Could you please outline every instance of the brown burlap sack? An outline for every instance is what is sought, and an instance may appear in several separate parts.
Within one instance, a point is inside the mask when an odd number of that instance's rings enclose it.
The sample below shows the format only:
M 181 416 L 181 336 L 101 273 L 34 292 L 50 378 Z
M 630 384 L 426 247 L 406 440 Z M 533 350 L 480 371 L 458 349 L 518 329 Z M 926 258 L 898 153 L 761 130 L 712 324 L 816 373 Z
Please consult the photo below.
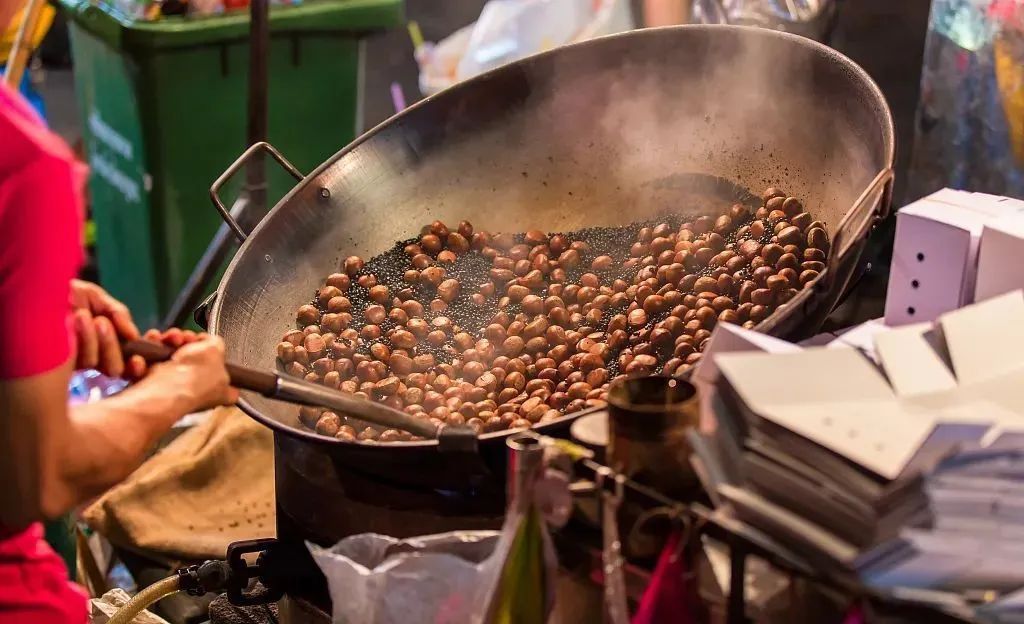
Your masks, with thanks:
M 235 408 L 221 408 L 214 411 L 206 422 L 187 431 L 147 461 L 124 482 L 116 486 L 85 510 L 84 517 L 88 525 L 119 546 L 159 553 L 175 559 L 224 558 L 227 545 L 234 541 L 275 535 L 274 495 L 274 469 L 271 432 Z

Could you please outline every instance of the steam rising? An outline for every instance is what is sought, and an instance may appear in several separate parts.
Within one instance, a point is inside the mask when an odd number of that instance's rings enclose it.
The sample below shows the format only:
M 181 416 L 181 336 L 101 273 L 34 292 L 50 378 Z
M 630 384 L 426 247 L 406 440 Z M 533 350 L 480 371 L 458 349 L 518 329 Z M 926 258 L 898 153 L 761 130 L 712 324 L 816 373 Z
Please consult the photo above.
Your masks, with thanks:
M 323 173 L 308 178 L 287 204 L 277 207 L 253 235 L 222 288 L 220 300 L 233 302 L 219 321 L 233 361 L 255 366 L 266 366 L 264 345 L 251 337 L 280 333 L 294 322 L 295 302 L 310 297 L 309 287 L 337 269 L 338 258 L 353 254 L 370 257 L 415 234 L 417 225 L 439 219 L 451 224 L 467 218 L 477 227 L 494 231 L 573 230 L 586 226 L 624 224 L 666 211 L 707 210 L 714 201 L 688 193 L 686 173 L 712 174 L 757 192 L 773 183 L 802 198 L 811 213 L 834 226 L 886 161 L 880 107 L 863 81 L 820 49 L 763 31 L 685 27 L 628 33 L 561 50 L 482 76 L 424 102 L 329 165 Z M 272 402 L 250 396 L 257 410 L 283 418 L 290 416 Z M 731 197 L 719 197 L 717 206 L 728 205 Z
M 839 193 L 823 194 L 823 189 L 838 182 L 865 184 L 876 173 L 872 170 L 854 181 L 847 172 L 867 167 L 868 154 L 861 138 L 850 135 L 843 110 L 848 102 L 834 101 L 816 84 L 815 59 L 804 46 L 781 45 L 777 38 L 736 37 L 711 35 L 703 47 L 676 45 L 656 54 L 661 43 L 638 40 L 632 43 L 651 50 L 633 50 L 631 56 L 608 57 L 600 75 L 581 75 L 574 56 L 568 55 L 556 63 L 550 91 L 540 91 L 540 98 L 551 98 L 550 108 L 560 113 L 563 121 L 551 124 L 552 135 L 540 140 L 555 152 L 567 152 L 572 162 L 588 162 L 596 145 L 608 155 L 603 160 L 602 177 L 624 193 L 630 203 L 653 203 L 665 209 L 681 208 L 672 204 L 686 194 L 687 178 L 677 179 L 679 173 L 707 173 L 737 182 L 756 194 L 769 185 L 779 185 L 792 194 L 836 202 L 843 201 Z M 731 198 L 721 198 L 717 206 L 682 206 L 686 209 L 713 210 Z M 840 215 L 850 203 L 835 209 Z
M 735 191 L 709 198 L 707 190 L 694 188 L 692 173 L 725 179 L 757 194 L 773 184 L 802 199 L 810 211 L 834 227 L 884 163 L 880 115 L 863 80 L 815 44 L 753 28 L 683 27 L 631 32 L 562 49 L 466 82 L 420 105 L 334 164 L 320 181 L 331 188 L 331 216 L 314 188 L 302 201 L 310 223 L 296 222 L 294 212 L 275 227 L 303 232 L 306 257 L 377 254 L 410 235 L 409 224 L 467 219 L 491 231 L 572 230 L 594 225 L 618 225 L 670 212 L 715 211 L 735 201 Z M 310 267 L 310 281 L 324 271 L 319 267 Z
M 446 205 L 439 217 L 458 220 L 467 216 L 465 205 L 493 208 L 480 215 L 469 213 L 490 228 L 519 230 L 526 222 L 549 230 L 618 224 L 667 212 L 718 211 L 739 198 L 733 190 L 710 198 L 705 189 L 695 188 L 690 173 L 714 176 L 757 194 L 771 184 L 806 199 L 807 206 L 834 226 L 880 167 L 882 150 L 877 111 L 872 110 L 867 88 L 856 75 L 813 43 L 752 28 L 684 27 L 634 32 L 563 49 L 465 85 L 445 102 L 443 138 L 427 157 L 395 170 L 401 176 L 412 166 L 418 175 L 404 178 L 417 187 L 399 189 L 415 209 L 427 202 Z M 543 219 L 523 217 L 539 206 Z

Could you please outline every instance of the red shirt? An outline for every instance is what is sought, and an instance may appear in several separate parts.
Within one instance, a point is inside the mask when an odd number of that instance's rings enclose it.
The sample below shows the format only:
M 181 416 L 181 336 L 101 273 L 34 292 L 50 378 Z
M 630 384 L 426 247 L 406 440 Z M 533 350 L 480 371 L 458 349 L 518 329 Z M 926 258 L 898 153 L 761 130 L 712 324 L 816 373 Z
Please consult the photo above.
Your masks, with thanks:
M 22 97 L 5 86 L 0 85 L 0 346 L 0 380 L 36 375 L 53 369 L 64 363 L 71 356 L 73 334 L 68 333 L 70 281 L 75 277 L 83 259 L 81 237 L 85 167 L 76 161 L 65 143 L 47 129 L 35 112 Z
M 0 379 L 13 379 L 37 375 L 54 369 L 66 362 L 73 352 L 73 334 L 70 330 L 70 283 L 82 263 L 81 233 L 85 171 L 60 138 L 48 131 L 40 118 L 20 96 L 0 83 Z M 69 583 L 63 561 L 43 542 L 41 526 L 37 524 L 17 533 L 0 526 L 0 623 L 79 624 L 86 622 L 86 598 L 79 588 Z

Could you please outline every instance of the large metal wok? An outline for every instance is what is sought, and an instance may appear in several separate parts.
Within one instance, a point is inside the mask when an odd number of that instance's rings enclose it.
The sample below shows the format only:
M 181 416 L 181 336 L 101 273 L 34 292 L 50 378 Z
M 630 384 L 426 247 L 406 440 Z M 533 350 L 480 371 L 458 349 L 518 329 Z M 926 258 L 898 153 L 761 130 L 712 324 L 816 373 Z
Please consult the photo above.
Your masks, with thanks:
M 294 324 L 294 312 L 347 254 L 369 257 L 417 233 L 420 226 L 437 218 L 453 224 L 464 218 L 489 231 L 569 230 L 585 226 L 622 224 L 666 212 L 716 211 L 774 184 L 803 199 L 810 212 L 829 225 L 833 256 L 819 281 L 759 326 L 762 331 L 790 338 L 814 332 L 842 294 L 855 271 L 871 224 L 887 210 L 894 146 L 892 117 L 881 92 L 863 70 L 833 50 L 805 38 L 762 29 L 725 26 L 683 26 L 623 33 L 553 50 L 487 73 L 430 97 L 371 130 L 304 177 L 266 144 L 253 146 L 222 178 L 241 167 L 248 156 L 265 148 L 301 181 L 250 233 L 242 232 L 221 204 L 221 211 L 244 242 L 224 276 L 209 314 L 210 330 L 226 339 L 229 359 L 245 366 L 273 367 L 276 339 Z M 318 436 L 298 426 L 296 408 L 244 392 L 240 406 L 251 416 L 275 430 L 281 450 L 323 453 L 335 462 L 388 479 L 451 487 L 467 482 L 477 471 L 466 459 L 452 460 L 437 451 L 436 441 L 395 445 L 356 445 Z M 481 438 L 481 455 L 502 458 L 501 433 Z M 572 416 L 540 429 L 564 428 Z

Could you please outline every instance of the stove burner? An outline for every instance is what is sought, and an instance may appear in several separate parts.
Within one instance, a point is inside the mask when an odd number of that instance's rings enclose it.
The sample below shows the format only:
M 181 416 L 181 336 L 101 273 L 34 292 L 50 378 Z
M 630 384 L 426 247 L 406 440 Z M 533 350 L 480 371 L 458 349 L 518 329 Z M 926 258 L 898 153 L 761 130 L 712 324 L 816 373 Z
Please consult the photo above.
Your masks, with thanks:
M 317 447 L 277 433 L 275 437 L 275 462 L 278 538 L 283 541 L 301 542 L 309 540 L 327 547 L 349 535 L 371 532 L 402 538 L 461 529 L 492 529 L 500 527 L 504 513 L 504 485 L 501 479 L 482 480 L 477 487 L 461 491 L 436 489 L 396 484 L 378 476 L 364 474 L 347 464 L 340 464 L 327 452 L 317 452 Z

